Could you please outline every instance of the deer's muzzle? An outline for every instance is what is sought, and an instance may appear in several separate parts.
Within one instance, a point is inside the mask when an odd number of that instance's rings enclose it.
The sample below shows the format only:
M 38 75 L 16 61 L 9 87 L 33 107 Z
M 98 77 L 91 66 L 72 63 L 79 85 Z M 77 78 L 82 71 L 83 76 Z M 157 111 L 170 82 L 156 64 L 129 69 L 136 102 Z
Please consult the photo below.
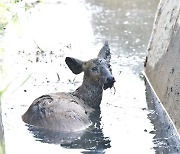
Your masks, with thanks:
M 106 82 L 104 84 L 103 89 L 105 90 L 109 88 L 112 88 L 114 84 L 115 80 L 116 79 L 112 76 L 108 76 L 110 77 L 107 77 Z

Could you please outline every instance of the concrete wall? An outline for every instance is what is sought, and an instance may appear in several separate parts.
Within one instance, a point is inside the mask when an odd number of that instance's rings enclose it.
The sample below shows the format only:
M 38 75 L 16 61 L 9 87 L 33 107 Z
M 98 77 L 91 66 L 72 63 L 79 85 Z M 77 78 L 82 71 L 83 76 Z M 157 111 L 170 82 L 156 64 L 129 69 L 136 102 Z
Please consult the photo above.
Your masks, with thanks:
M 157 12 L 156 17 L 152 34 L 149 44 L 148 49 L 148 53 L 145 64 L 145 72 L 153 87 L 156 93 L 160 99 L 169 114 L 175 125 L 180 134 L 180 0 L 161 0 Z

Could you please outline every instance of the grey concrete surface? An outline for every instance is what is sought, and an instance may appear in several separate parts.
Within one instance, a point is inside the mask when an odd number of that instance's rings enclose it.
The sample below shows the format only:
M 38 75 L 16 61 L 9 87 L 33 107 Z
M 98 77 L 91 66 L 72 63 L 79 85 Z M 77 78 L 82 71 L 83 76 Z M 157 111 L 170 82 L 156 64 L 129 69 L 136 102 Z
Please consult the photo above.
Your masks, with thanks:
M 179 121 L 180 113 L 180 77 L 179 79 L 180 71 L 180 27 L 180 1 L 178 0 L 168 1 L 170 0 L 161 0 L 160 4 L 159 4 L 154 25 L 153 31 L 148 48 L 148 55 L 146 59 L 145 66 L 145 72 L 157 94 L 170 116 L 178 130 L 180 133 L 180 119 Z

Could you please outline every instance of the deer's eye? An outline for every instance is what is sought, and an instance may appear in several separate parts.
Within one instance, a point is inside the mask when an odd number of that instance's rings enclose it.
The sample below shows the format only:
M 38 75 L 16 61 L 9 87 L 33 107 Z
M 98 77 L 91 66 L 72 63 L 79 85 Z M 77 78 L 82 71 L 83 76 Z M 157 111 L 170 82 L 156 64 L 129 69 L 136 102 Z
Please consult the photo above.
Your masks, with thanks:
M 97 67 L 92 67 L 92 72 L 96 72 L 97 73 L 99 71 Z

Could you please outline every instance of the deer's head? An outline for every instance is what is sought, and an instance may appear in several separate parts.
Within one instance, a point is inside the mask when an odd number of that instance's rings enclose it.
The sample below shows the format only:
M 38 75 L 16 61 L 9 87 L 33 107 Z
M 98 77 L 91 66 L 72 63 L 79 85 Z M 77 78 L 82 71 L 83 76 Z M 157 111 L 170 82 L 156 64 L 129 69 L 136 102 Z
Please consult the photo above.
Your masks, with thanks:
M 70 69 L 74 74 L 78 74 L 82 72 L 84 72 L 84 80 L 90 84 L 98 86 L 100 86 L 105 90 L 108 88 L 112 88 L 114 84 L 115 80 L 115 79 L 112 74 L 112 71 L 110 67 L 110 60 L 111 56 L 110 55 L 110 51 L 109 46 L 107 42 L 106 41 L 103 47 L 100 51 L 97 58 L 91 59 L 87 61 L 83 61 L 70 57 L 66 57 L 66 63 Z

